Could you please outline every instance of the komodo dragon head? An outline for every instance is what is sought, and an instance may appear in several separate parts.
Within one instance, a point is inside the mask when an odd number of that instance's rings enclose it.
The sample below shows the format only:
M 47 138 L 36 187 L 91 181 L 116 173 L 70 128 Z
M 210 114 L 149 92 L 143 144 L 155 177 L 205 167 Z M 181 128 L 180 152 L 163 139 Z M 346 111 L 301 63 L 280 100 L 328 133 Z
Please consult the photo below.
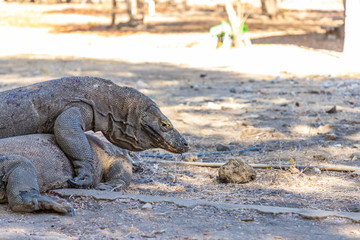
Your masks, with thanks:
M 176 153 L 181 153 L 188 152 L 189 148 L 188 144 L 182 135 L 174 128 L 172 124 L 156 105 L 152 105 L 142 115 L 140 122 L 143 131 L 140 139 L 148 139 L 151 147 L 156 148 L 161 148 L 168 151 Z
M 126 87 L 123 87 L 121 92 L 118 96 L 117 101 L 120 103 L 125 102 L 127 111 L 124 111 L 120 108 L 113 108 L 112 110 L 113 114 L 107 115 L 110 117 L 107 131 L 103 131 L 104 135 L 110 142 L 119 147 L 127 149 L 131 151 L 141 151 L 153 148 L 160 148 L 175 153 L 183 153 L 189 150 L 188 144 L 184 138 L 173 126 L 169 120 L 160 110 L 156 104 L 148 97 L 134 89 Z M 116 119 L 114 116 L 120 116 L 120 119 Z

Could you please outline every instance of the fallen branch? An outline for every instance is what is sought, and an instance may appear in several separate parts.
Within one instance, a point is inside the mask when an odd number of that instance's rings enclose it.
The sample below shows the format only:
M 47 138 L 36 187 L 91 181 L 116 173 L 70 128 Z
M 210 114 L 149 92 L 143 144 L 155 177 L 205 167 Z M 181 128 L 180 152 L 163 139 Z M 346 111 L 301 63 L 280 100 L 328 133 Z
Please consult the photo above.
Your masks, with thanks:
M 240 150 L 224 151 L 219 152 L 203 153 L 197 154 L 197 157 L 209 156 L 213 155 L 217 155 L 234 154 L 240 154 L 244 152 L 251 151 L 257 151 L 263 149 L 259 147 L 255 147 L 253 148 L 244 149 Z M 140 157 L 160 158 L 174 158 L 174 155 L 168 154 L 159 155 L 147 154 L 139 154 Z
M 348 172 L 360 171 L 359 167 L 346 166 L 342 165 L 319 165 L 311 166 L 299 165 L 294 166 L 298 169 L 306 169 L 304 168 L 311 169 L 316 168 L 325 171 L 350 171 Z M 196 162 L 186 162 L 176 161 L 156 160 L 151 160 L 146 162 L 151 163 L 165 164 L 180 165 L 189 166 L 210 167 L 220 167 L 225 164 L 224 162 L 220 163 L 216 163 Z M 277 169 L 288 168 L 292 167 L 294 165 L 289 165 L 269 164 L 248 164 L 254 168 L 266 169 L 267 168 L 273 168 Z

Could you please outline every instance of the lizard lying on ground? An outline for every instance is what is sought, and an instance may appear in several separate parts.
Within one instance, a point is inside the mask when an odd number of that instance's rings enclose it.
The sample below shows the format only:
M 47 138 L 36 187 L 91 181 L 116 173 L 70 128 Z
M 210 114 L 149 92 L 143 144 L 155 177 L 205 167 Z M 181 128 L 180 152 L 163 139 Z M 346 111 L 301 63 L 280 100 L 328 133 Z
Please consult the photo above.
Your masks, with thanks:
M 44 192 L 50 189 L 69 187 L 68 179 L 74 177 L 74 169 L 69 160 L 56 142 L 53 134 L 33 134 L 27 135 L 0 139 L 0 181 L 0 203 L 8 202 L 11 209 L 15 211 L 30 212 L 38 210 L 52 210 L 57 212 L 74 214 L 73 207 L 63 199 L 56 197 L 41 196 L 39 192 Z M 102 187 L 119 188 L 126 188 L 130 183 L 132 175 L 132 166 L 130 158 L 126 150 L 123 150 L 107 142 L 104 142 L 92 135 L 86 134 L 94 160 L 92 163 L 93 173 L 92 184 L 95 186 L 99 184 L 101 180 L 106 180 Z
M 91 151 L 89 143 L 84 132 L 89 130 L 102 132 L 109 141 L 119 147 L 133 151 L 140 151 L 152 148 L 161 148 L 176 153 L 183 153 L 189 150 L 187 142 L 163 114 L 152 100 L 143 94 L 132 88 L 119 86 L 108 80 L 92 77 L 67 77 L 0 92 L 0 138 L 37 133 L 54 133 L 57 142 L 62 150 L 71 160 L 75 170 L 76 178 L 68 180 L 74 187 L 88 187 L 92 181 L 92 171 L 91 167 L 94 157 Z

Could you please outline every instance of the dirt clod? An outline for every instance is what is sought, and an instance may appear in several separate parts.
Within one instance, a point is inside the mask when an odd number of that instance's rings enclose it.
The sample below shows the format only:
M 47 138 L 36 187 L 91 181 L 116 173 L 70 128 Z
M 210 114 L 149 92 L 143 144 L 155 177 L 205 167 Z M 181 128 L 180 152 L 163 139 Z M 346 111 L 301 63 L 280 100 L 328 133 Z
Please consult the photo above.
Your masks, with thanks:
M 220 167 L 219 172 L 219 178 L 220 182 L 227 183 L 246 183 L 251 181 L 255 179 L 256 177 L 256 171 L 249 165 L 243 161 L 238 159 L 230 159 L 227 163 Z
M 190 153 L 188 154 L 186 154 L 182 160 L 188 162 L 197 162 L 198 160 L 198 156 L 196 154 Z

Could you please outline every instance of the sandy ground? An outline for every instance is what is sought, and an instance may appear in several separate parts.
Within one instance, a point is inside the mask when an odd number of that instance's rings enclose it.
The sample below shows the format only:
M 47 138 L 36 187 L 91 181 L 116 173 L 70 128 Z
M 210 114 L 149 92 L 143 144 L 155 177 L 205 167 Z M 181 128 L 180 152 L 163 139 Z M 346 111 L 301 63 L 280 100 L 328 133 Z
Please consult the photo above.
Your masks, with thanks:
M 256 16 L 249 18 L 249 34 L 254 45 L 241 49 L 214 49 L 213 41 L 205 29 L 216 20 L 223 18 L 222 12 L 210 11 L 205 14 L 197 11 L 186 13 L 197 21 L 196 29 L 190 33 L 179 31 L 193 25 L 179 20 L 181 13 L 172 14 L 160 13 L 154 17 L 153 31 L 133 30 L 106 32 L 101 25 L 108 23 L 106 16 L 74 14 L 62 15 L 45 11 L 67 9 L 66 5 L 42 5 L 34 8 L 30 5 L 21 5 L 0 3 L 0 25 L 0 85 L 2 90 L 55 78 L 74 75 L 92 75 L 110 79 L 119 84 L 135 87 L 155 100 L 174 125 L 189 140 L 192 154 L 215 152 L 219 143 L 238 150 L 258 146 L 263 150 L 231 156 L 203 157 L 197 161 L 210 162 L 225 162 L 231 157 L 241 159 L 249 163 L 269 163 L 269 169 L 257 170 L 257 179 L 247 184 L 220 184 L 217 180 L 217 169 L 154 164 L 145 163 L 149 158 L 143 158 L 142 171 L 135 173 L 133 183 L 126 192 L 228 203 L 316 209 L 346 212 L 359 212 L 359 177 L 347 172 L 321 172 L 301 171 L 293 175 L 287 169 L 273 170 L 270 165 L 295 163 L 301 165 L 331 164 L 360 167 L 360 158 L 352 156 L 360 152 L 359 115 L 360 74 L 341 57 L 342 40 L 325 36 L 322 24 L 337 25 L 341 19 L 341 13 L 337 11 L 286 12 L 285 18 L 270 23 Z M 306 220 L 294 214 L 278 215 L 264 215 L 252 210 L 220 211 L 215 208 L 200 206 L 191 209 L 164 202 L 153 203 L 151 209 L 142 208 L 144 203 L 130 199 L 110 201 L 73 197 L 68 200 L 73 203 L 77 213 L 75 217 L 62 216 L 48 213 L 38 214 L 14 214 L 4 205 L 0 206 L 1 234 L 8 239 L 142 239 L 146 238 L 171 239 L 360 239 L 359 225 L 346 219 L 331 217 L 321 220 Z M 160 22 L 183 22 L 167 33 Z M 326 112 L 336 105 L 336 113 Z M 147 153 L 164 154 L 159 149 Z M 73 27 L 64 31 L 64 25 Z

